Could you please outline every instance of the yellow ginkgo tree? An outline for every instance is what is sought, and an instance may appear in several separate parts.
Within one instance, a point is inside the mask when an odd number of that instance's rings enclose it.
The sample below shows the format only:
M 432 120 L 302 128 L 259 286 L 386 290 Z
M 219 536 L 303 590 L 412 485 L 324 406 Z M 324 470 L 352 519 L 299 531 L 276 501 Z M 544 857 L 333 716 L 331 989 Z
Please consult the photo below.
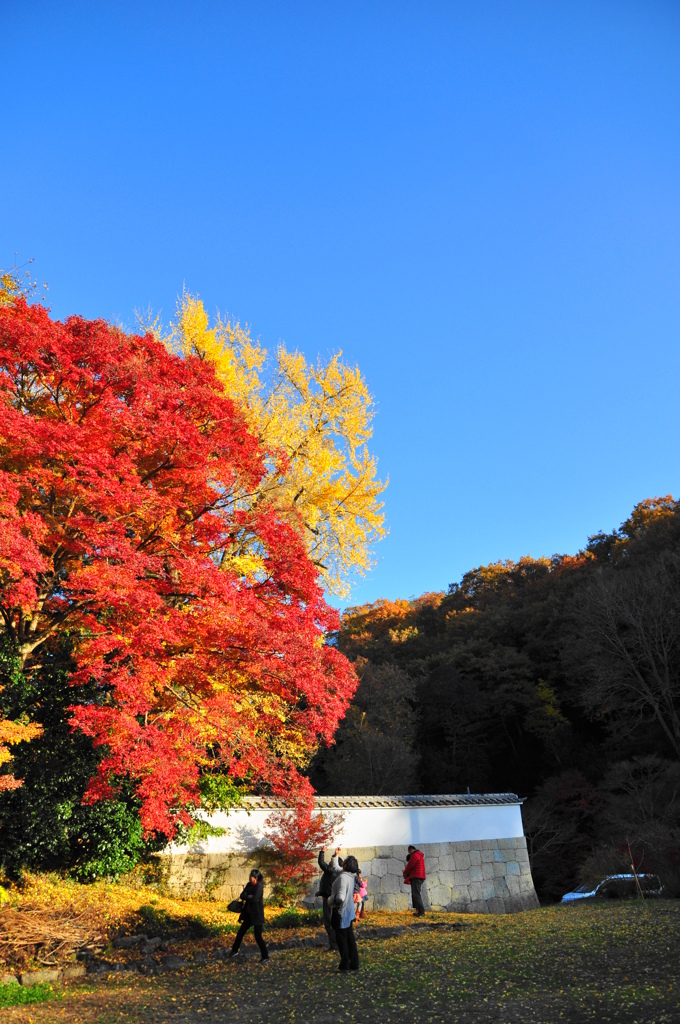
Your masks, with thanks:
M 369 450 L 375 403 L 358 368 L 343 363 L 340 352 L 325 362 L 307 363 L 303 355 L 280 346 L 272 359 L 240 324 L 218 317 L 212 326 L 201 299 L 185 292 L 178 301 L 176 313 L 168 332 L 157 331 L 170 348 L 211 361 L 226 392 L 238 403 L 252 428 L 270 455 L 267 472 L 256 493 L 241 498 L 251 506 L 265 502 L 274 505 L 283 517 L 301 527 L 309 554 L 322 573 L 327 590 L 340 595 L 347 594 L 352 576 L 363 575 L 372 564 L 372 545 L 385 534 L 382 495 L 387 484 L 378 479 L 376 460 Z M 244 573 L 258 571 L 257 551 L 244 535 L 231 552 L 232 565 L 237 559 Z

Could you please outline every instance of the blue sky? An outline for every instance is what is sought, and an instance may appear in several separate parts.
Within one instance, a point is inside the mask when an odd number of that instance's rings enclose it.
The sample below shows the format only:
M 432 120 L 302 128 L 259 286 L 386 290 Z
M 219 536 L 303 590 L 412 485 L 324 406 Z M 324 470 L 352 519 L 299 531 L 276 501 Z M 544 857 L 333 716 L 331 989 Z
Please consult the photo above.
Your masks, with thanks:
M 472 566 L 503 558 L 576 551 L 593 531 L 617 527 L 638 499 L 679 492 L 680 351 L 680 4 L 655 2 L 319 3 L 36 3 L 2 4 L 0 79 L 5 110 L 0 157 L 0 266 L 32 258 L 55 315 L 104 316 L 132 325 L 136 306 L 171 311 L 184 282 L 207 303 L 238 316 L 270 348 L 282 340 L 311 359 L 339 349 L 363 370 L 379 404 L 373 447 L 391 484 L 385 496 L 389 537 L 377 548 L 377 568 L 352 594 L 353 603 L 444 588 Z

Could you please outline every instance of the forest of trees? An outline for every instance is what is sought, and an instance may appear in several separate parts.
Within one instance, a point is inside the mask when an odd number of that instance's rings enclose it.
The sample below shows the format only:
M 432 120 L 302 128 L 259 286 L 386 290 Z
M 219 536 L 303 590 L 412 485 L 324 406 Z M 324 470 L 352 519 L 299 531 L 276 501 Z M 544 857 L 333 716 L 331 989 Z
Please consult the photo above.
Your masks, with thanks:
M 513 791 L 526 798 L 524 818 L 537 889 L 544 899 L 557 898 L 579 880 L 636 865 L 661 872 L 667 885 L 676 889 L 680 880 L 680 503 L 670 496 L 641 501 L 617 532 L 593 535 L 578 555 L 504 562 L 473 569 L 445 593 L 428 593 L 415 600 L 383 601 L 346 611 L 338 638 L 338 648 L 355 663 L 361 682 L 332 747 L 320 751 L 311 767 L 311 781 L 320 793 L 471 792 Z

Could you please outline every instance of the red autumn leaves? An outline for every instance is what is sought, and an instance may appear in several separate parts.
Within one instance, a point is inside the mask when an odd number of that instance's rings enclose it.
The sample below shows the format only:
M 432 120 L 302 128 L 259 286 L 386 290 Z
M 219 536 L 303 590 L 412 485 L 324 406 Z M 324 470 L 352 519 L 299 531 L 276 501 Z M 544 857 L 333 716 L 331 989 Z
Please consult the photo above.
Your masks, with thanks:
M 95 703 L 79 704 L 74 690 L 74 723 L 106 750 L 87 798 L 108 797 L 122 778 L 131 777 L 142 802 L 141 815 L 145 830 L 170 834 L 198 803 L 198 775 L 205 766 L 218 767 L 250 785 L 281 794 L 310 792 L 300 771 L 317 742 L 330 740 L 357 684 L 350 664 L 322 637 L 337 626 L 298 533 L 269 509 L 250 500 L 265 467 L 278 453 L 264 451 L 206 362 L 175 357 L 153 338 L 128 335 L 100 321 L 53 321 L 44 309 L 21 301 L 0 310 L 0 624 L 28 674 L 37 669 L 44 649 L 69 637 L 77 664 L 73 685 L 95 678 L 100 696 Z M 259 554 L 259 571 L 244 576 L 237 557 L 245 542 Z

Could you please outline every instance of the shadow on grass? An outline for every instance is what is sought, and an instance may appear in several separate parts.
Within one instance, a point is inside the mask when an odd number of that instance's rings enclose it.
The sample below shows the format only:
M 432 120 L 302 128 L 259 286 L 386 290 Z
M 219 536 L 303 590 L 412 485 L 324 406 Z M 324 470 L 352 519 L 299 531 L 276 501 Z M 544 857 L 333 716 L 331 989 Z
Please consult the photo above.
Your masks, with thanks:
M 176 914 L 151 905 L 146 904 L 141 906 L 135 915 L 137 919 L 137 931 L 159 936 L 166 938 L 170 936 L 189 939 L 199 939 L 212 937 L 236 931 L 239 925 L 228 923 L 206 923 L 197 916 L 189 916 L 180 913 Z
M 150 904 L 140 906 L 135 915 L 136 920 L 135 931 L 159 936 L 166 938 L 170 936 L 187 939 L 201 939 L 234 933 L 238 930 L 239 925 L 235 915 L 234 922 L 207 923 L 198 916 L 170 912 Z M 322 915 L 319 911 L 303 911 L 294 908 L 283 911 L 267 921 L 267 927 L 271 929 L 289 929 L 321 926 L 323 922 Z

